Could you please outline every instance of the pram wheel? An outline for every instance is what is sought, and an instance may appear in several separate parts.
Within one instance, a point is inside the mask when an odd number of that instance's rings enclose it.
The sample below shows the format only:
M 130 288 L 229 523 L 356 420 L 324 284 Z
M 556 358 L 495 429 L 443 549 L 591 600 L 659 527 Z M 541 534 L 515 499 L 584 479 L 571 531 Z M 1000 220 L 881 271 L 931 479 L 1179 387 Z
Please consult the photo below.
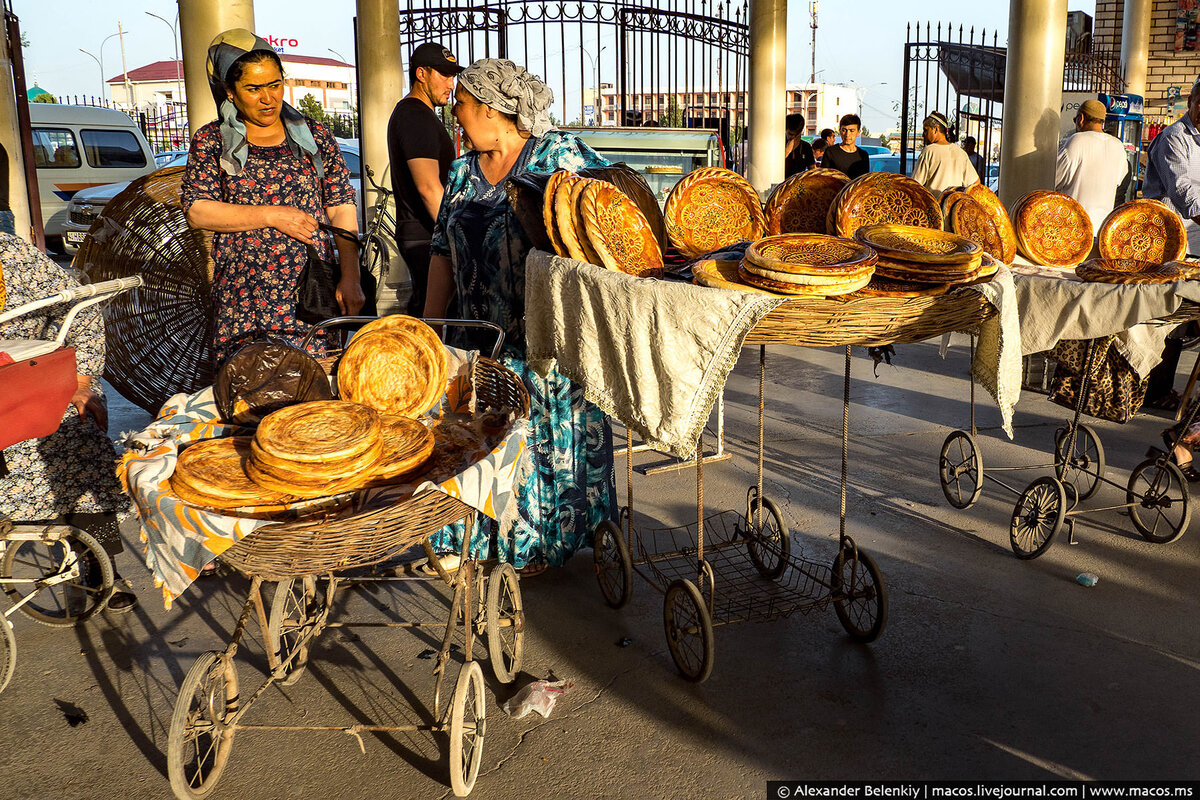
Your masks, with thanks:
M 227 726 L 230 718 L 237 710 L 238 684 L 235 667 L 227 655 L 216 651 L 209 651 L 201 655 L 189 670 L 176 701 L 169 730 L 167 754 L 169 780 L 175 796 L 181 800 L 200 800 L 210 794 L 223 773 L 231 750 L 235 729 Z
M 939 457 L 939 480 L 944 494 L 948 502 L 957 509 L 966 509 L 976 503 L 982 490 L 983 470 L 981 454 L 973 436 L 964 431 L 953 431 L 945 439 Z
M 311 638 L 306 638 L 307 631 L 315 622 L 324 606 L 325 596 L 318 588 L 314 576 L 306 576 L 302 578 L 288 579 L 277 583 L 271 607 L 267 636 L 268 644 L 281 664 L 294 656 L 280 681 L 283 686 L 290 686 L 299 680 L 306 668 Z
M 885 584 L 876 564 L 868 554 L 853 547 L 843 547 L 835 558 L 832 567 L 832 594 L 835 613 L 847 633 L 857 641 L 865 643 L 874 641 L 881 633 L 886 623 L 888 606 Z
M 715 643 L 711 618 L 704 600 L 698 588 L 690 580 L 678 579 L 671 583 L 666 592 L 664 603 L 664 626 L 669 649 L 677 667 L 685 679 L 697 683 L 702 682 L 710 676 L 713 667 Z
M 620 608 L 627 604 L 631 596 L 632 580 L 632 562 L 629 550 L 620 527 L 611 520 L 606 520 L 597 527 L 594 538 L 594 567 L 600 588 L 607 604 L 614 609 Z
M 1010 524 L 1010 545 L 1015 555 L 1022 560 L 1033 559 L 1043 554 L 1063 525 L 1067 506 L 1066 491 L 1061 481 L 1051 477 L 1041 477 L 1030 484 L 1021 495 L 1014 509 Z
M 1079 424 L 1076 431 L 1072 454 L 1066 454 L 1067 429 L 1058 429 L 1055 438 L 1055 472 L 1060 481 L 1074 485 L 1078 493 L 1078 501 L 1088 500 L 1099 488 L 1103 478 L 1106 466 L 1104 450 L 1098 435 L 1091 427 L 1085 424 Z
M 104 607 L 113 591 L 113 568 L 108 555 L 94 538 L 83 530 L 72 528 L 69 533 L 57 538 L 46 536 L 38 540 L 8 540 L 0 570 L 0 577 L 22 582 L 5 585 L 5 591 L 14 604 L 31 595 L 31 599 L 20 607 L 20 611 L 38 623 L 49 626 L 68 627 L 88 619 Z M 61 577 L 67 578 L 61 582 L 47 583 Z
M 782 575 L 788 566 L 791 549 L 789 530 L 784 524 L 781 513 L 776 505 L 768 498 L 756 498 L 748 501 L 746 523 L 747 550 L 751 561 L 762 576 L 770 580 L 776 580 Z M 761 530 L 755 528 L 760 502 L 764 511 Z
M 485 732 L 486 701 L 482 671 L 477 662 L 471 661 L 465 664 L 459 674 L 452 703 L 451 714 L 449 760 L 451 786 L 455 796 L 461 797 L 467 796 L 473 788 L 480 768 Z
M 1127 490 L 1126 502 L 1130 504 L 1129 513 L 1135 527 L 1144 538 L 1154 543 L 1170 543 L 1180 538 L 1188 527 L 1191 515 L 1188 484 L 1179 468 L 1164 457 L 1147 459 L 1137 466 L 1131 474 Z
M 485 618 L 487 643 L 492 670 L 497 680 L 502 683 L 511 683 L 520 670 L 523 658 L 524 615 L 522 597 L 517 574 L 511 564 L 504 563 L 499 565 L 487 576 L 487 595 Z

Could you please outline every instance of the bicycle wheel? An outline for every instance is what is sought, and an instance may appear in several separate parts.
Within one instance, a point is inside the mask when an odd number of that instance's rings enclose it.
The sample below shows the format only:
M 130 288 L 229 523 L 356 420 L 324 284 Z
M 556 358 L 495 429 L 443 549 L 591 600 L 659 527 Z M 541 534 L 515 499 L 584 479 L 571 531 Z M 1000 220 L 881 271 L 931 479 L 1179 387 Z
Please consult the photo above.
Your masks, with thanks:
M 952 431 L 944 441 L 939 458 L 939 480 L 944 494 L 948 502 L 957 509 L 965 509 L 971 507 L 978 499 L 982 491 L 983 469 L 981 454 L 974 437 L 964 431 Z
M 832 564 L 832 597 L 835 612 L 844 629 L 856 641 L 867 643 L 877 639 L 886 624 L 888 609 L 888 599 L 885 585 L 881 574 L 872 558 L 864 551 L 843 547 Z M 845 558 L 848 551 L 852 553 L 851 559 Z
M 367 234 L 363 242 L 360 257 L 360 265 L 372 273 L 380 283 L 389 276 L 389 254 L 387 245 L 378 234 Z
M 312 637 L 308 633 L 324 606 L 325 594 L 319 591 L 314 576 L 306 576 L 298 579 L 288 579 L 277 583 L 272 603 L 267 634 L 267 644 L 275 653 L 281 663 L 293 658 L 280 681 L 282 685 L 289 686 L 297 682 L 305 671 Z
M 748 501 L 746 523 L 747 551 L 751 561 L 762 576 L 769 580 L 775 580 L 782 576 L 789 563 L 791 546 L 790 532 L 784 524 L 780 510 L 770 499 L 763 497 Z M 764 511 L 761 530 L 756 530 L 755 526 L 760 502 Z
M 1157 543 L 1170 543 L 1180 538 L 1186 530 L 1190 522 L 1189 490 L 1187 481 L 1177 466 L 1164 458 L 1146 460 L 1137 466 L 1131 474 L 1128 484 L 1126 502 L 1131 504 L 1129 511 L 1131 519 L 1139 533 L 1149 541 Z
M 611 608 L 620 608 L 627 604 L 631 596 L 632 580 L 632 560 L 621 529 L 617 524 L 610 520 L 605 520 L 596 528 L 594 540 L 594 567 L 598 582 L 606 602 Z
M 227 724 L 236 710 L 238 690 L 236 671 L 230 659 L 220 652 L 210 650 L 199 657 L 187 674 L 174 707 L 168 737 L 168 775 L 173 792 L 179 800 L 201 800 L 212 792 L 225 769 L 236 730 Z
M 0 614 L 0 694 L 4 691 L 14 673 L 17 655 L 16 642 L 11 623 L 4 616 Z
M 1104 450 L 1098 435 L 1091 427 L 1085 424 L 1078 424 L 1072 453 L 1069 458 L 1066 452 L 1067 430 L 1063 429 L 1056 433 L 1055 450 L 1055 474 L 1060 480 L 1074 485 L 1077 491 L 1079 501 L 1087 500 L 1100 488 L 1106 467 Z
M 32 595 L 29 601 L 20 607 L 21 612 L 40 624 L 57 627 L 68 627 L 88 619 L 105 606 L 113 591 L 113 571 L 111 561 L 106 553 L 91 535 L 79 529 L 72 529 L 72 533 L 56 540 L 9 540 L 0 567 L 0 577 L 23 582 L 5 585 L 5 591 L 14 604 Z M 52 585 L 35 586 L 34 581 L 50 581 L 64 578 Z
M 522 597 L 517 573 L 510 564 L 504 563 L 497 566 L 488 577 L 485 619 L 487 643 L 491 666 L 496 679 L 502 683 L 511 683 L 520 670 L 523 658 L 524 638 L 524 617 Z

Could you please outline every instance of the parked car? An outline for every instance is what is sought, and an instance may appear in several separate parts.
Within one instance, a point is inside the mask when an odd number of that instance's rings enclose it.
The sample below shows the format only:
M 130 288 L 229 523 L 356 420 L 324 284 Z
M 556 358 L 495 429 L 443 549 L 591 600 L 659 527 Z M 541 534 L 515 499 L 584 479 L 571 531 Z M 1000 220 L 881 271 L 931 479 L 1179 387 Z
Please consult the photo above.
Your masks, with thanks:
M 156 167 L 161 169 L 171 165 L 177 160 L 179 156 L 187 156 L 188 150 L 172 150 L 170 151 L 163 151 L 155 154 L 155 159 Z
M 67 219 L 63 224 L 65 251 L 73 255 L 83 243 L 92 225 L 108 203 L 129 185 L 130 181 L 122 181 L 81 190 L 75 193 L 67 207 Z M 359 187 L 361 164 L 359 148 L 356 141 L 337 139 L 338 144 L 350 172 L 351 181 L 356 191 L 360 230 L 363 224 L 362 202 Z M 171 158 L 160 165 L 160 170 L 187 164 L 188 151 L 174 151 Z
M 82 106 L 37 103 L 30 105 L 31 133 L 44 231 L 49 249 L 60 253 L 64 248 L 65 227 L 68 220 L 68 203 L 79 191 L 117 181 L 127 182 L 156 170 L 152 151 L 142 132 L 128 115 L 117 110 Z
M 900 174 L 900 155 L 887 152 L 886 153 L 872 154 L 869 155 L 870 165 L 870 172 L 887 172 Z M 915 155 L 909 154 L 904 174 L 910 176 L 915 166 Z

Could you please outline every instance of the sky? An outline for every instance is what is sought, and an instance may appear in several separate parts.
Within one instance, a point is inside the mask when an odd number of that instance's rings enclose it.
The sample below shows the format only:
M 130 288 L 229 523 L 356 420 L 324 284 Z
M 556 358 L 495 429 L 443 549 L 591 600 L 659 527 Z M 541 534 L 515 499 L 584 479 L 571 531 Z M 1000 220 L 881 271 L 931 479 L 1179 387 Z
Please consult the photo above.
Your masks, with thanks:
M 121 74 L 121 37 L 116 36 L 119 20 L 124 30 L 125 58 L 129 69 L 174 57 L 173 33 L 166 23 L 148 15 L 147 11 L 174 22 L 178 6 L 170 0 L 11 0 L 29 45 L 25 50 L 27 80 L 56 95 L 99 95 L 102 84 L 99 64 L 80 49 L 103 59 L 105 79 Z M 1001 46 L 1007 39 L 1008 4 L 1000 0 L 966 3 L 961 0 L 924 0 L 920 4 L 901 0 L 825 0 L 819 5 L 816 56 L 817 80 L 860 87 L 865 125 L 878 132 L 895 126 L 898 114 L 893 108 L 901 96 L 905 24 L 930 21 L 960 25 L 999 32 Z M 352 21 L 357 6 L 353 0 L 255 0 L 256 33 L 297 40 L 298 45 L 288 51 L 302 55 L 334 57 L 335 52 L 354 62 Z M 811 35 L 808 0 L 790 0 L 788 18 L 788 83 L 806 83 L 811 73 Z M 609 81 L 616 68 L 614 47 L 600 55 L 601 81 Z M 1068 9 L 1094 14 L 1095 0 L 1068 0 Z M 563 100 L 574 109 L 579 103 L 578 95 Z

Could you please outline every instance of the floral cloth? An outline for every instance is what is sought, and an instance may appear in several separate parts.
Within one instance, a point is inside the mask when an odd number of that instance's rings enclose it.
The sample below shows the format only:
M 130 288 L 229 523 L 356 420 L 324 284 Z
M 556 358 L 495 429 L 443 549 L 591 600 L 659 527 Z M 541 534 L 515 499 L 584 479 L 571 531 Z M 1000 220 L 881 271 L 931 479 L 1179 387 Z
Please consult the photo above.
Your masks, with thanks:
M 244 345 L 265 333 L 299 347 L 311 326 L 295 318 L 295 288 L 309 254 L 305 244 L 271 227 L 254 230 L 214 234 L 212 250 L 214 269 L 212 292 L 216 311 L 214 353 L 218 365 Z M 355 203 L 355 194 L 349 180 L 349 172 L 334 138 L 322 124 L 308 121 L 324 166 L 324 177 L 319 179 L 314 165 L 302 152 L 298 154 L 286 142 L 268 148 L 249 144 L 249 157 L 240 173 L 234 178 L 221 169 L 222 137 L 217 121 L 200 128 L 193 137 L 182 189 L 182 207 L 186 213 L 198 199 L 245 205 L 290 205 L 323 220 L 324 208 Z M 326 236 L 315 244 L 322 258 L 333 258 L 333 245 Z M 325 340 L 314 339 L 308 348 L 316 357 L 325 355 Z
M 129 505 L 114 474 L 116 455 L 112 442 L 93 420 L 82 421 L 74 405 L 68 407 L 59 430 L 51 436 L 10 446 L 3 451 L 10 474 L 0 479 L 0 516 L 22 521 L 43 521 L 74 513 L 111 514 L 126 510 Z M 0 233 L 0 261 L 6 292 L 3 309 L 11 309 L 79 285 L 73 277 L 39 251 L 15 236 Z M 96 307 L 81 310 L 69 330 L 65 345 L 76 348 L 77 372 L 93 376 L 92 387 L 99 395 L 105 355 L 103 319 Z M 0 339 L 31 340 L 53 340 L 70 305 L 61 303 L 0 325 Z M 116 542 L 102 541 L 108 547 Z
M 521 568 L 530 562 L 560 565 L 580 547 L 590 546 L 595 526 L 616 514 L 611 427 L 604 413 L 584 399 L 581 389 L 555 370 L 540 378 L 525 362 L 525 259 L 533 244 L 515 217 L 506 197 L 485 179 L 478 167 L 478 155 L 474 150 L 453 162 L 432 240 L 432 253 L 451 258 L 461 316 L 498 323 L 504 331 L 503 363 L 521 377 L 530 395 L 530 450 L 535 474 L 517 488 L 517 519 L 502 531 L 492 520 L 478 520 L 472 534 L 471 551 L 481 557 L 495 557 Z M 607 165 L 607 161 L 571 133 L 552 131 L 528 143 L 513 170 L 544 173 Z M 458 553 L 464 531 L 462 524 L 448 527 L 431 539 L 437 550 Z M 473 348 L 485 350 L 491 344 L 488 334 L 467 339 Z

